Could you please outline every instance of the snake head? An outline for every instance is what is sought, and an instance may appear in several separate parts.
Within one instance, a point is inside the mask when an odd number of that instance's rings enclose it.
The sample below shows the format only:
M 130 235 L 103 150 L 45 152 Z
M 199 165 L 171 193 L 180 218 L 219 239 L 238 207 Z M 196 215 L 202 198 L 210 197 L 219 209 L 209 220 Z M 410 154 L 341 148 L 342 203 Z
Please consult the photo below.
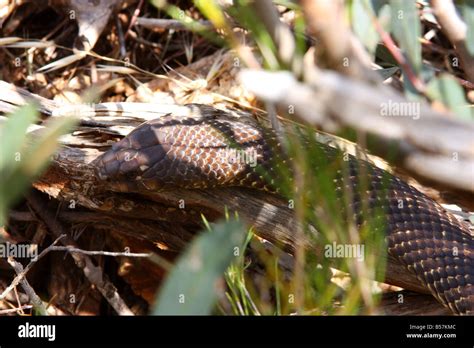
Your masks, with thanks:
M 255 172 L 255 167 L 269 157 L 268 148 L 260 128 L 249 119 L 230 116 L 224 112 L 207 106 L 200 109 L 201 113 L 182 116 L 168 115 L 146 122 L 136 128 L 127 136 L 112 146 L 112 148 L 99 157 L 94 162 L 97 177 L 103 181 L 107 181 L 111 187 L 122 192 L 155 191 L 169 187 L 202 188 L 220 186 L 250 186 L 255 187 L 264 186 L 262 178 Z

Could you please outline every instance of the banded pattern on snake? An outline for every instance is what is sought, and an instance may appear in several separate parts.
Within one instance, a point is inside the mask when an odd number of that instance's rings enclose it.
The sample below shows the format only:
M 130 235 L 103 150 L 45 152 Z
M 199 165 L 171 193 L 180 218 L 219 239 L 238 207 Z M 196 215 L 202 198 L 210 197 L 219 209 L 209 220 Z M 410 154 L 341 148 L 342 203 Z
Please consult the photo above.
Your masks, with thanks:
M 276 135 L 269 130 L 260 126 L 250 117 L 236 117 L 208 106 L 190 105 L 193 111 L 190 115 L 169 115 L 146 122 L 135 129 L 94 162 L 99 179 L 108 181 L 115 190 L 125 192 L 155 191 L 165 187 L 202 188 L 224 186 L 242 186 L 263 190 L 274 191 L 273 183 L 262 176 L 262 172 L 244 161 L 229 161 L 229 150 L 239 149 L 250 156 L 256 153 L 256 160 L 260 168 L 269 173 L 276 173 L 273 159 L 281 154 Z M 420 282 L 437 300 L 457 314 L 474 314 L 474 240 L 467 227 L 437 203 L 397 177 L 367 163 L 369 182 L 367 196 L 370 205 L 383 201 L 388 251 L 407 271 L 415 275 Z M 342 190 L 347 183 L 357 189 L 358 175 L 357 159 L 350 157 L 349 181 L 344 181 L 342 177 L 335 185 Z M 360 197 L 355 195 L 351 208 L 358 214 L 362 208 Z M 323 151 L 330 159 L 337 150 L 321 144 Z M 383 178 L 389 178 L 387 187 Z

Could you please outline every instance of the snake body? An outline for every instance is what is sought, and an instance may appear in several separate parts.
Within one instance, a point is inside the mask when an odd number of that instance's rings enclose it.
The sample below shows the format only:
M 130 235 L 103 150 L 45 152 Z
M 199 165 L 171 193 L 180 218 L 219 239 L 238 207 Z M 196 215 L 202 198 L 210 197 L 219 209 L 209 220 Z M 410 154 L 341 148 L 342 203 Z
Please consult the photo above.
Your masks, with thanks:
M 142 124 L 97 159 L 94 164 L 99 178 L 107 181 L 115 190 L 126 192 L 155 191 L 165 187 L 202 188 L 221 186 L 240 186 L 271 191 L 273 182 L 245 161 L 229 160 L 238 148 L 240 155 L 254 155 L 259 167 L 270 173 L 276 173 L 275 162 L 271 160 L 280 155 L 277 138 L 271 131 L 258 125 L 251 117 L 236 117 L 208 106 L 190 105 L 192 112 L 188 115 L 168 115 Z M 367 163 L 369 180 L 367 195 L 370 205 L 383 201 L 388 251 L 407 271 L 415 275 L 421 284 L 441 303 L 457 314 L 474 315 L 474 240 L 467 227 L 437 203 L 400 179 Z M 347 184 L 357 188 L 359 172 L 356 159 L 351 157 L 348 180 L 338 180 L 335 187 L 342 191 Z M 361 210 L 361 198 L 355 194 L 351 208 L 358 214 Z M 337 150 L 321 144 L 324 153 L 331 157 Z

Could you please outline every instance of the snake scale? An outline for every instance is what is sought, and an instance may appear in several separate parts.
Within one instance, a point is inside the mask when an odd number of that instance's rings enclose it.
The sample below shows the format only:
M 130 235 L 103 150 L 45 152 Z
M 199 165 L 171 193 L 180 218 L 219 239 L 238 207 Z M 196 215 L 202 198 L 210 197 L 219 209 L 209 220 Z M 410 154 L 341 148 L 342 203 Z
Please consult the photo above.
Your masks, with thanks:
M 193 111 L 187 115 L 168 115 L 143 123 L 101 156 L 94 163 L 98 177 L 109 182 L 116 190 L 124 192 L 156 191 L 163 187 L 204 188 L 220 186 L 234 186 L 249 187 L 261 190 L 271 190 L 271 184 L 255 168 L 244 161 L 229 160 L 229 154 L 236 154 L 230 150 L 237 148 L 247 154 L 254 153 L 259 166 L 270 173 L 275 172 L 272 158 L 279 155 L 281 151 L 267 140 L 276 138 L 269 129 L 260 126 L 250 117 L 237 117 L 208 106 L 194 104 L 189 106 Z M 440 205 L 400 179 L 368 163 L 369 182 L 367 196 L 370 204 L 384 199 L 385 224 L 388 253 L 401 263 L 407 271 L 415 275 L 421 284 L 441 303 L 457 314 L 474 315 L 474 241 L 467 226 L 460 222 Z M 344 188 L 345 182 L 356 186 L 358 174 L 357 166 L 350 165 L 349 181 L 339 180 L 336 184 L 338 189 Z M 355 197 L 351 206 L 356 212 L 361 209 L 360 197 Z M 336 150 L 326 145 L 320 145 L 329 156 Z M 382 177 L 388 177 L 388 187 L 382 183 Z M 357 161 L 352 157 L 351 163 Z

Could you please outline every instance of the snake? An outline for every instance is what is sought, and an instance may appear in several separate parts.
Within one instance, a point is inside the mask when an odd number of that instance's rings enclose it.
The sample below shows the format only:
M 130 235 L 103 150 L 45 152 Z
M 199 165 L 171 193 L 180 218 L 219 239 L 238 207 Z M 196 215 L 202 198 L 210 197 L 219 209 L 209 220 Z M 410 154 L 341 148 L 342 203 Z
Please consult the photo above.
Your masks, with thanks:
M 292 159 L 285 155 L 285 149 L 281 142 L 281 135 L 256 121 L 254 117 L 231 113 L 207 105 L 189 104 L 190 112 L 185 115 L 171 114 L 147 121 L 134 129 L 94 161 L 96 174 L 99 179 L 107 182 L 113 190 L 124 192 L 151 192 L 171 187 L 197 189 L 235 186 L 276 192 L 275 187 L 277 182 L 273 179 L 278 172 L 278 166 L 287 164 Z M 443 305 L 457 315 L 474 315 L 474 241 L 467 224 L 461 221 L 435 201 L 398 177 L 363 160 L 350 155 L 348 176 L 336 176 L 335 189 L 339 192 L 350 186 L 356 192 L 361 174 L 359 163 L 364 162 L 368 179 L 366 198 L 370 206 L 382 202 L 387 253 L 403 266 L 404 270 L 416 276 L 422 287 L 430 293 Z M 349 204 L 359 217 L 358 225 L 363 224 L 361 195 L 355 194 Z M 340 150 L 320 142 L 321 153 L 330 162 Z

